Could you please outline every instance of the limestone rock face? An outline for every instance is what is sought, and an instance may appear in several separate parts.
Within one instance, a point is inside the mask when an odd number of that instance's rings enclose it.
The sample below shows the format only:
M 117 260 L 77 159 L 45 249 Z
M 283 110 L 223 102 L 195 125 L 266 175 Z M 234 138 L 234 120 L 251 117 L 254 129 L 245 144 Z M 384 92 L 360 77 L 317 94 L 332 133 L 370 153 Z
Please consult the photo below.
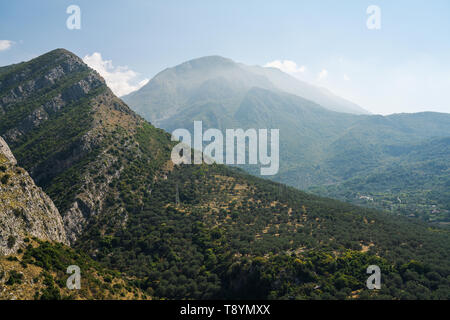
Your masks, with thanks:
M 17 162 L 9 147 L 2 137 L 0 137 L 0 154 L 2 154 L 7 158 L 10 163 L 14 165 L 18 163 Z
M 16 161 L 9 148 L 2 138 L 0 138 L 0 255 L 7 255 L 12 254 L 25 245 L 24 239 L 28 237 L 34 237 L 44 240 L 66 243 L 68 243 L 62 219 L 57 209 L 50 198 L 43 192 L 41 188 L 37 187 L 32 179 L 26 171 L 16 165 Z

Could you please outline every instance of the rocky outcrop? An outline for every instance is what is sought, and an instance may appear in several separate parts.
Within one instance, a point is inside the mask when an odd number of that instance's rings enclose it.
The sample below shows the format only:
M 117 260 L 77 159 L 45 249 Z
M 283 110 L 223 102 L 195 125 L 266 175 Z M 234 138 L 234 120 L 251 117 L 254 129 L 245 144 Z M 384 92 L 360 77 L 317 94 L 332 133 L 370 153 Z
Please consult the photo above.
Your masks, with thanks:
M 61 216 L 50 198 L 43 192 L 41 188 L 37 187 L 32 179 L 24 169 L 17 166 L 15 159 L 4 140 L 0 136 L 0 255 L 7 255 L 15 253 L 19 248 L 23 247 L 25 238 L 30 237 L 34 237 L 44 240 L 68 243 Z
M 9 162 L 14 165 L 18 163 L 17 162 L 9 147 L 2 137 L 0 137 L 0 154 L 1 154 L 6 157 Z

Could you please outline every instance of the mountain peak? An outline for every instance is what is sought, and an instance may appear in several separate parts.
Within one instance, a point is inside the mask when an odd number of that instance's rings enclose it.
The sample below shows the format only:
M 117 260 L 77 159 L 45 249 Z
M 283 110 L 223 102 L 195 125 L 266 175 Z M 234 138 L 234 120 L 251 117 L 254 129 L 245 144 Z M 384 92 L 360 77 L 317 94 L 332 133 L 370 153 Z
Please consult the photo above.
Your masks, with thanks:
M 28 62 L 50 63 L 53 60 L 54 63 L 71 62 L 87 67 L 87 66 L 80 57 L 68 50 L 63 48 L 60 48 L 53 50 L 46 53 L 35 58 Z
M 64 48 L 59 48 L 52 50 L 41 56 L 43 57 L 48 54 L 54 54 L 70 56 L 82 60 L 79 57 L 72 52 Z
M 173 72 L 178 75 L 183 76 L 188 76 L 192 74 L 195 74 L 199 76 L 204 75 L 212 74 L 229 70 L 237 69 L 240 67 L 235 62 L 230 59 L 215 55 L 197 58 L 187 61 L 176 66 L 176 67 L 165 69 Z
M 135 110 L 146 116 L 147 120 L 157 123 L 161 120 L 160 116 L 165 117 L 164 112 L 161 108 L 161 103 L 165 102 L 168 113 L 175 113 L 174 109 L 182 111 L 184 101 L 192 101 L 192 97 L 179 97 L 180 94 L 187 95 L 191 93 L 197 96 L 205 97 L 210 94 L 215 97 L 214 91 L 203 94 L 199 91 L 203 88 L 211 88 L 210 82 L 214 80 L 218 89 L 228 85 L 235 88 L 235 94 L 227 90 L 227 95 L 231 94 L 230 98 L 239 96 L 241 91 L 254 87 L 271 90 L 277 92 L 283 91 L 314 102 L 327 109 L 334 111 L 355 114 L 368 114 L 368 112 L 356 104 L 340 97 L 321 87 L 318 87 L 295 78 L 288 74 L 276 68 L 267 68 L 259 66 L 249 66 L 218 55 L 211 55 L 190 60 L 171 68 L 166 69 L 158 74 L 144 86 L 140 89 L 123 98 Z
M 209 55 L 211 56 L 206 56 L 192 59 L 185 62 L 179 65 L 180 66 L 187 64 L 194 66 L 202 67 L 206 65 L 234 65 L 237 63 L 232 60 L 218 55 Z

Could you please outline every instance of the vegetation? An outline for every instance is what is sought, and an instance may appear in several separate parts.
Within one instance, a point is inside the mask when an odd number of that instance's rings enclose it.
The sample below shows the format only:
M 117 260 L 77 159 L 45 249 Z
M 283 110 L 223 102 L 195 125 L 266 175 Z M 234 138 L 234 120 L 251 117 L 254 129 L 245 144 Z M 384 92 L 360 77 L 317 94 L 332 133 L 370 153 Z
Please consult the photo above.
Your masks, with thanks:
M 0 298 L 10 297 L 17 294 L 22 295 L 16 298 L 29 299 L 53 300 L 68 299 L 142 299 L 149 298 L 133 285 L 133 280 L 115 271 L 109 270 L 93 260 L 87 255 L 63 245 L 40 241 L 36 239 L 31 241 L 28 239 L 28 245 L 22 254 L 6 263 L 4 258 L 0 258 L 0 271 L 3 275 L 0 279 L 0 285 L 2 278 L 6 278 L 4 291 L 0 294 Z M 81 273 L 81 290 L 68 290 L 66 283 L 69 276 L 66 271 L 69 265 L 76 265 L 80 267 Z M 29 286 L 31 282 L 33 286 Z
M 426 221 L 432 222 L 449 223 L 450 219 L 450 173 L 449 163 L 450 159 L 450 138 L 436 138 L 419 145 L 406 145 L 396 148 L 391 148 L 390 153 L 400 154 L 395 161 L 387 162 L 371 172 L 358 175 L 342 183 L 330 186 L 312 188 L 311 190 L 320 194 L 384 210 L 394 214 L 400 214 L 412 217 L 418 217 Z
M 96 251 L 96 258 L 107 265 L 139 278 L 138 287 L 157 298 L 195 298 L 199 299 L 222 298 L 266 298 L 297 299 L 362 298 L 447 299 L 449 292 L 448 274 L 449 232 L 439 229 L 431 230 L 419 223 L 412 223 L 402 218 L 393 218 L 368 209 L 362 209 L 336 201 L 318 198 L 293 189 L 246 175 L 221 166 L 187 166 L 174 169 L 165 180 L 157 182 L 145 198 L 142 206 L 129 213 L 126 227 L 118 229 L 107 227 L 105 232 L 99 232 L 99 226 L 108 225 L 107 219 L 101 219 L 88 230 L 78 244 L 82 250 Z M 369 264 L 378 264 L 382 269 L 384 289 L 376 293 L 366 289 L 365 280 L 368 276 L 365 271 Z M 415 261 L 424 269 L 410 278 L 409 266 Z M 180 203 L 175 202 L 178 185 Z M 138 183 L 130 186 L 130 190 L 140 187 Z

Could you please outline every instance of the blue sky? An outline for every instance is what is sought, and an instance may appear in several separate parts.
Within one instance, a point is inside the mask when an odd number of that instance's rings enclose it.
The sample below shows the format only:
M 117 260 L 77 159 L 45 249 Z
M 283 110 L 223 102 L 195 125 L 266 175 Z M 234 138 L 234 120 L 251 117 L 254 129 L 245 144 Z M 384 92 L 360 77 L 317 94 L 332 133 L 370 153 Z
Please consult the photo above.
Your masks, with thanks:
M 254 1 L 216 0 L 142 1 L 138 0 L 118 1 L 51 0 L 45 1 L 0 1 L 0 66 L 30 59 L 55 48 L 66 48 L 105 71 L 105 76 L 115 92 L 122 94 L 134 89 L 163 69 L 193 58 L 215 54 L 248 64 L 277 66 L 299 78 L 328 88 L 336 93 L 357 103 L 372 112 L 384 114 L 430 110 L 450 113 L 450 0 L 418 1 L 383 1 L 379 0 L 317 1 Z M 73 3 L 81 8 L 81 30 L 68 30 L 66 8 Z M 377 5 L 381 10 L 381 30 L 369 30 L 365 24 L 369 16 L 366 12 L 368 5 Z

